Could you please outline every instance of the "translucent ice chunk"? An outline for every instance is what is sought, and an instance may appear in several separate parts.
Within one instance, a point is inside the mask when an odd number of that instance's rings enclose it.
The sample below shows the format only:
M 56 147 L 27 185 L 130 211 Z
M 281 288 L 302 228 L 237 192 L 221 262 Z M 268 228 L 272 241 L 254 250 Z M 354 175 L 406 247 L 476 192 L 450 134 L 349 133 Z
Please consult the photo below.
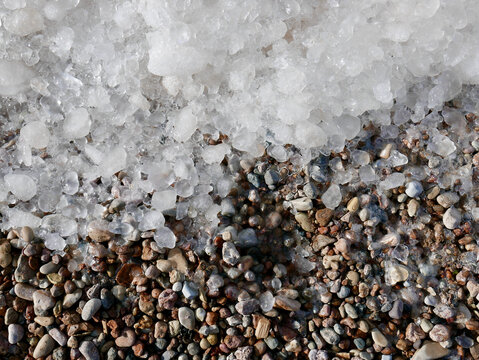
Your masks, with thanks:
M 175 235 L 169 228 L 165 227 L 161 227 L 156 230 L 154 236 L 154 240 L 155 240 L 159 247 L 171 249 L 175 247 L 176 241 L 176 237 Z
M 51 250 L 58 250 L 60 251 L 64 249 L 66 245 L 66 240 L 57 233 L 48 233 L 45 237 L 45 247 Z
M 400 186 L 404 184 L 405 180 L 405 175 L 401 173 L 395 172 L 397 173 L 393 173 L 388 176 L 380 183 L 380 187 L 386 190 L 392 189 Z
M 0 96 L 11 96 L 16 94 L 28 88 L 29 82 L 31 78 L 33 78 L 34 73 L 31 69 L 26 66 L 21 62 L 17 61 L 12 61 L 0 60 Z
M 146 231 L 155 229 L 163 227 L 165 223 L 165 219 L 163 215 L 160 211 L 156 211 L 152 210 L 143 214 L 143 217 L 139 224 L 138 229 L 141 231 Z
M 162 211 L 174 208 L 176 203 L 176 191 L 174 190 L 163 190 L 165 191 L 156 192 L 153 194 L 151 202 L 153 208 L 154 208 L 159 211 Z
M 39 11 L 34 8 L 23 8 L 15 10 L 6 17 L 3 24 L 6 30 L 13 34 L 21 36 L 25 36 L 39 31 L 43 29 L 44 27 L 43 17 Z
M 446 136 L 440 134 L 436 134 L 438 135 L 433 136 L 431 140 L 428 145 L 428 150 L 433 152 L 441 156 L 445 157 L 453 153 L 456 149 L 456 147 L 453 141 L 451 140 Z
M 4 176 L 4 179 L 7 189 L 21 201 L 28 201 L 36 195 L 37 191 L 37 187 L 35 182 L 30 176 L 23 174 L 8 174 Z
M 63 129 L 65 136 L 69 139 L 75 139 L 83 137 L 87 135 L 90 131 L 90 117 L 87 110 L 84 108 L 78 108 L 71 111 L 65 118 L 63 125 Z
M 340 203 L 342 199 L 340 188 L 337 184 L 331 184 L 329 188 L 327 190 L 321 197 L 321 199 L 323 203 L 326 207 L 330 209 L 334 209 L 339 206 Z
M 32 121 L 24 126 L 21 130 L 20 133 L 21 138 L 30 146 L 34 148 L 39 149 L 47 147 L 50 137 L 50 133 L 48 129 L 44 123 L 40 121 Z

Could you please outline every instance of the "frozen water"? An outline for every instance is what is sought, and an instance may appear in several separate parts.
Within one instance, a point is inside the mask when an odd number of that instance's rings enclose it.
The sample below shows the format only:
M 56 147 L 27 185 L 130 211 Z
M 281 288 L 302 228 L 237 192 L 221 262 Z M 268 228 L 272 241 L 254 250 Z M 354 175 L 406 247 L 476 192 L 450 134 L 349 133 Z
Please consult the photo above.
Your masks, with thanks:
M 4 176 L 4 179 L 7 189 L 20 200 L 24 201 L 28 201 L 36 195 L 37 191 L 37 187 L 35 182 L 30 176 L 23 174 L 17 174 L 8 174 Z
M 27 89 L 30 81 L 34 74 L 33 70 L 20 61 L 14 61 L 0 60 L 0 96 L 11 96 L 16 94 Z
M 60 251 L 65 249 L 66 243 L 65 239 L 62 237 L 57 233 L 48 233 L 45 237 L 45 247 L 51 250 L 58 250 Z
M 83 137 L 89 134 L 90 128 L 90 117 L 87 110 L 84 108 L 78 108 L 73 110 L 68 114 L 66 116 L 64 121 L 63 128 L 64 134 L 67 139 L 75 139 Z
M 151 203 L 153 208 L 154 208 L 159 211 L 162 211 L 174 208 L 176 203 L 176 191 L 174 190 L 163 190 L 165 191 L 155 192 L 153 195 Z
M 155 229 L 163 227 L 165 223 L 165 220 L 163 214 L 159 211 L 150 210 L 143 214 L 143 216 L 139 224 L 138 229 L 141 231 L 146 231 Z
M 323 203 L 326 207 L 330 209 L 334 209 L 339 206 L 340 202 L 341 202 L 342 198 L 340 187 L 336 184 L 331 184 L 329 188 L 326 191 L 321 197 L 321 199 Z
M 436 134 L 432 139 L 428 146 L 428 150 L 433 152 L 441 156 L 445 157 L 453 153 L 456 149 L 456 147 L 453 141 L 451 140 L 446 136 L 440 134 Z
M 40 121 L 33 121 L 23 126 L 20 132 L 20 138 L 28 145 L 33 148 L 39 149 L 47 147 L 50 137 L 50 133 L 48 129 L 45 124 Z
M 176 243 L 176 237 L 175 235 L 169 228 L 165 227 L 160 227 L 155 231 L 154 238 L 159 247 L 171 249 L 175 247 Z
M 389 175 L 382 181 L 380 183 L 380 187 L 384 189 L 385 190 L 389 190 L 400 186 L 404 184 L 405 180 L 405 174 L 396 172 Z

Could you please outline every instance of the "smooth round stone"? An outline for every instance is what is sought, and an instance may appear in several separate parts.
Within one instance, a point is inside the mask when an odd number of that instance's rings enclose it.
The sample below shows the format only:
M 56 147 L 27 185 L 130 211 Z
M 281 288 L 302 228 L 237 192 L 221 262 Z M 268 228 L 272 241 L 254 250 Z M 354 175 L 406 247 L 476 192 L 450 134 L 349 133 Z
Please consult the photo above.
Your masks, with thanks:
M 22 283 L 17 283 L 14 288 L 15 294 L 20 298 L 29 301 L 33 301 L 33 293 L 38 290 L 34 287 L 30 285 Z
M 331 328 L 324 328 L 320 330 L 320 333 L 324 340 L 329 344 L 333 345 L 337 345 L 340 341 L 340 336 Z
M 52 295 L 48 292 L 43 290 L 37 290 L 32 295 L 35 312 L 44 312 L 54 307 L 56 302 Z
M 126 329 L 124 330 L 123 330 L 120 336 L 115 340 L 115 344 L 119 347 L 123 347 L 124 348 L 133 346 L 136 340 L 136 336 L 135 332 L 131 329 Z
M 69 308 L 75 304 L 82 296 L 82 290 L 80 289 L 78 289 L 73 292 L 73 293 L 65 295 L 63 302 L 63 307 L 65 308 Z
M 430 360 L 439 359 L 448 355 L 449 354 L 449 350 L 442 347 L 439 343 L 434 342 L 430 342 L 425 344 L 417 351 L 415 353 L 411 360 Z
M 190 330 L 193 330 L 195 325 L 195 316 L 193 311 L 189 308 L 185 307 L 181 307 L 178 311 L 178 319 L 181 325 Z
M 414 198 L 418 196 L 423 192 L 423 188 L 422 184 L 418 181 L 411 181 L 406 185 L 406 189 L 405 192 L 409 197 Z
M 33 358 L 38 359 L 44 357 L 51 353 L 54 348 L 56 343 L 54 339 L 48 334 L 45 334 L 39 341 L 37 344 L 33 353 Z
M 402 317 L 403 309 L 403 303 L 402 301 L 398 299 L 393 304 L 392 308 L 388 313 L 391 318 L 395 319 L 399 319 Z
M 102 304 L 100 299 L 95 298 L 88 301 L 83 308 L 82 311 L 81 315 L 83 320 L 86 321 L 90 320 L 96 313 L 101 307 Z
M 80 346 L 79 349 L 81 353 L 85 358 L 87 360 L 100 360 L 100 356 L 97 348 L 92 341 L 83 341 Z
M 197 308 L 195 312 L 196 318 L 201 322 L 205 320 L 206 315 L 206 311 L 202 308 Z
M 10 324 L 8 327 L 8 342 L 11 344 L 16 344 L 23 338 L 24 334 L 24 330 L 22 326 L 18 324 Z
M 57 328 L 53 328 L 49 330 L 49 334 L 60 346 L 64 346 L 67 344 L 67 340 L 68 340 L 67 336 Z
M 453 207 L 450 207 L 443 215 L 443 223 L 445 227 L 451 230 L 455 229 L 456 228 L 460 225 L 462 217 L 460 211 Z
M 381 347 L 385 347 L 388 346 L 388 341 L 386 337 L 376 328 L 371 331 L 371 335 L 373 340 L 375 344 Z

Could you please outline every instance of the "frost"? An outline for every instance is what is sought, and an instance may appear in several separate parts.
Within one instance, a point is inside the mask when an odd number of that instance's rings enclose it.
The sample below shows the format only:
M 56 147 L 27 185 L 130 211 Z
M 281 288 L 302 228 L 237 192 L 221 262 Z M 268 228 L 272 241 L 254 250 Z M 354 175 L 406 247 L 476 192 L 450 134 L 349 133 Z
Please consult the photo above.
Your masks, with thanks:
M 36 195 L 37 191 L 37 187 L 35 182 L 30 176 L 23 174 L 8 174 L 4 176 L 4 180 L 8 190 L 17 198 L 22 201 L 28 201 Z

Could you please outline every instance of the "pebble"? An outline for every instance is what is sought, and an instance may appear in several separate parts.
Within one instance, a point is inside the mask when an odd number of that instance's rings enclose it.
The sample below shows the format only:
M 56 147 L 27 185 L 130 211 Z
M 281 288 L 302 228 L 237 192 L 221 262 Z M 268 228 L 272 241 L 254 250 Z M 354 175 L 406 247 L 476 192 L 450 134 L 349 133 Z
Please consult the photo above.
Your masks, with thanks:
M 44 357 L 51 353 L 54 348 L 56 343 L 54 339 L 48 334 L 44 334 L 37 344 L 33 353 L 33 358 L 38 359 Z
M 5 313 L 4 321 L 5 325 L 8 325 L 16 323 L 18 319 L 19 315 L 14 309 L 10 307 L 9 309 L 8 307 Z
M 298 301 L 287 297 L 282 295 L 277 295 L 275 298 L 275 302 L 274 306 L 289 311 L 298 311 L 301 307 L 301 303 Z
M 33 231 L 30 227 L 26 226 L 25 226 L 21 228 L 20 232 L 20 236 L 24 241 L 29 243 L 34 239 L 34 235 Z
M 437 196 L 436 200 L 438 204 L 445 208 L 449 208 L 458 202 L 460 199 L 459 195 L 453 192 L 446 192 L 442 194 L 438 196 Z
M 409 275 L 409 270 L 405 266 L 398 264 L 390 264 L 386 269 L 386 280 L 391 284 L 389 285 L 394 285 L 400 282 L 406 281 L 408 279 Z
M 96 313 L 101 307 L 102 305 L 101 300 L 97 298 L 93 298 L 95 299 L 90 299 L 84 306 L 82 310 L 81 316 L 84 321 L 89 321 Z
M 456 228 L 460 225 L 462 217 L 461 213 L 456 208 L 452 207 L 450 207 L 443 215 L 443 222 L 445 227 L 451 230 L 455 229 Z
M 312 209 L 313 208 L 313 204 L 311 199 L 306 197 L 302 197 L 304 198 L 300 198 L 293 200 L 290 202 L 293 207 L 296 211 L 308 211 Z
M 413 217 L 416 216 L 418 210 L 420 205 L 418 201 L 416 199 L 412 199 L 408 202 L 408 206 L 407 209 L 409 217 Z
M 134 330 L 128 328 L 123 330 L 120 336 L 115 339 L 115 344 L 119 347 L 120 347 L 124 348 L 133 346 L 136 340 L 136 335 L 134 331 Z
M 402 300 L 398 299 L 399 300 L 395 300 L 391 309 L 388 314 L 392 319 L 399 319 L 402 317 L 403 309 L 403 304 Z
M 22 326 L 18 324 L 12 324 L 8 325 L 8 342 L 11 344 L 17 344 L 23 338 L 24 334 L 24 330 Z
M 375 344 L 379 346 L 380 347 L 387 347 L 389 343 L 387 339 L 382 332 L 380 332 L 377 328 L 373 328 L 371 332 L 371 336 Z
M 334 214 L 334 211 L 328 208 L 324 208 L 317 211 L 315 215 L 316 220 L 320 226 L 324 227 L 325 226 L 329 223 L 332 218 Z
M 182 291 L 182 293 L 184 297 L 188 300 L 192 300 L 195 299 L 198 295 L 199 294 L 198 289 L 197 289 L 195 284 L 187 281 L 183 284 Z
M 36 277 L 36 272 L 29 266 L 29 262 L 28 257 L 24 255 L 20 255 L 17 266 L 14 273 L 15 280 L 20 283 L 24 282 L 28 282 L 31 278 L 32 279 Z
M 333 345 L 337 345 L 340 341 L 340 336 L 331 328 L 324 328 L 320 330 L 320 333 L 324 340 L 329 344 Z
M 53 328 L 48 331 L 48 332 L 51 337 L 61 346 L 65 346 L 67 344 L 67 340 L 68 340 L 67 336 L 57 328 Z
M 73 292 L 73 293 L 65 295 L 63 302 L 63 307 L 67 309 L 71 307 L 78 301 L 79 301 L 82 296 L 82 290 L 80 289 L 78 289 Z
M 180 307 L 178 311 L 178 319 L 181 325 L 190 330 L 193 330 L 195 326 L 195 316 L 194 311 L 187 307 Z
M 418 181 L 410 181 L 406 186 L 405 192 L 409 197 L 413 198 L 417 197 L 423 192 L 423 188 L 422 184 Z
M 449 339 L 451 334 L 450 330 L 447 326 L 439 324 L 437 324 L 430 330 L 429 334 L 428 334 L 431 339 L 432 340 L 436 342 L 441 342 L 445 341 Z
M 48 292 L 44 290 L 38 290 L 32 293 L 34 294 L 32 295 L 35 312 L 40 314 L 54 307 L 56 302 L 52 295 Z
M 358 318 L 358 314 L 356 308 L 352 305 L 348 303 L 347 302 L 344 306 L 344 308 L 347 314 L 350 318 L 354 319 Z
M 79 349 L 80 353 L 84 356 L 86 360 L 100 360 L 100 355 L 97 348 L 93 342 L 91 341 L 83 341 L 80 346 Z
M 413 354 L 412 360 L 428 360 L 439 359 L 448 355 L 449 354 L 449 350 L 442 347 L 439 343 L 434 342 L 430 342 L 425 344 L 418 350 Z
M 347 206 L 347 210 L 352 213 L 355 213 L 359 208 L 359 201 L 358 197 L 354 197 L 348 202 Z
M 305 213 L 300 212 L 295 215 L 296 222 L 297 221 L 303 230 L 309 232 L 314 232 L 314 228 L 315 229 L 311 222 L 311 221 L 306 213 Z

